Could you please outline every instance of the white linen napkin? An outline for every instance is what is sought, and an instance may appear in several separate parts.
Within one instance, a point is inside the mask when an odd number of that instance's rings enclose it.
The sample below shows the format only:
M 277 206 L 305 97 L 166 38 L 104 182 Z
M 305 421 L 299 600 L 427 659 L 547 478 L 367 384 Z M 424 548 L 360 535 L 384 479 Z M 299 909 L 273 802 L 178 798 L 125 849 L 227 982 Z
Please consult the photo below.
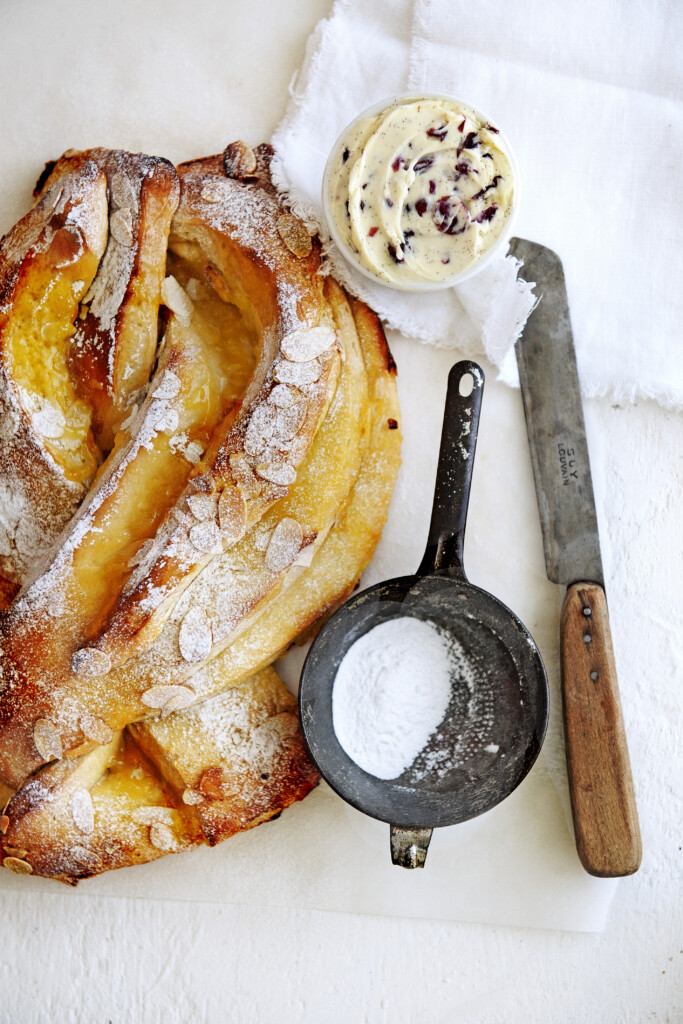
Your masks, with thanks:
M 364 108 L 395 93 L 444 92 L 480 108 L 500 124 L 510 138 L 520 165 L 522 208 L 515 233 L 550 246 L 560 254 L 565 267 L 582 385 L 585 395 L 645 396 L 675 407 L 683 404 L 683 360 L 678 355 L 677 330 L 683 319 L 683 147 L 682 66 L 675 48 L 683 29 L 683 5 L 635 0 L 625 8 L 616 0 L 595 4 L 521 0 L 512 8 L 499 0 L 455 5 L 449 0 L 337 0 L 329 18 L 319 24 L 309 40 L 305 61 L 292 86 L 289 107 L 274 136 L 276 180 L 300 215 L 325 235 L 319 198 L 325 160 L 339 132 Z M 517 277 L 513 259 L 500 259 L 461 287 L 424 295 L 400 293 L 372 283 L 350 268 L 329 241 L 330 259 L 336 276 L 377 310 L 388 325 L 421 340 L 489 357 L 507 383 L 518 383 L 513 345 L 534 302 L 529 290 Z

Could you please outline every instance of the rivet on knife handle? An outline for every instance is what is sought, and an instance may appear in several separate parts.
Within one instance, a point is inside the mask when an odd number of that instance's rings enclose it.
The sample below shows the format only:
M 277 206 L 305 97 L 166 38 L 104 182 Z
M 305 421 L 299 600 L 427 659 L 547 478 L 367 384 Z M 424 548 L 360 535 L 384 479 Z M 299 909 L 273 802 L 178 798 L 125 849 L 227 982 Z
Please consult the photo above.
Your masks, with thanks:
M 601 587 L 592 583 L 576 583 L 568 588 L 561 615 L 561 664 L 567 762 L 577 850 L 583 866 L 590 874 L 602 877 L 619 877 L 636 872 L 641 862 L 641 841 L 627 745 L 620 703 L 605 594 Z

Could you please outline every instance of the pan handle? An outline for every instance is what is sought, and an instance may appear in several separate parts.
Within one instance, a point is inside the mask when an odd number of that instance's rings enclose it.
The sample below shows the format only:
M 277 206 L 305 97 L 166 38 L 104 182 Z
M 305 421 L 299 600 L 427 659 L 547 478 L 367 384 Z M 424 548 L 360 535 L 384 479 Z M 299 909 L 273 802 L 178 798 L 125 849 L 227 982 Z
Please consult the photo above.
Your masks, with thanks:
M 410 869 L 424 867 L 426 857 L 433 830 L 429 828 L 406 828 L 391 824 L 390 829 L 390 839 L 392 862 L 395 865 Z
M 449 375 L 441 442 L 430 528 L 425 553 L 417 573 L 422 576 L 437 572 L 464 579 L 463 551 L 465 528 L 484 383 L 484 372 L 478 364 L 465 359 L 451 367 Z M 472 382 L 472 390 L 463 396 L 465 379 L 469 377 Z

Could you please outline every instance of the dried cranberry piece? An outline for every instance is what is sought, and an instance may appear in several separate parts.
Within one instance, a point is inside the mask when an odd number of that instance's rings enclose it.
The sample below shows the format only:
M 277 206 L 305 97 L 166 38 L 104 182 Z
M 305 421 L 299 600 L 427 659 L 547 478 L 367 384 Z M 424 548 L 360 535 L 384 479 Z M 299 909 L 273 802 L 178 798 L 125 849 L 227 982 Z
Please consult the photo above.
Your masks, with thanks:
M 378 231 L 378 226 L 374 226 L 369 229 L 368 233 L 369 237 L 374 237 Z
M 499 129 L 490 124 L 488 124 L 484 127 L 495 134 L 499 134 Z
M 388 251 L 391 258 L 395 263 L 399 263 L 403 262 L 402 254 L 399 256 L 395 247 L 393 244 L 389 243 L 387 246 Z
M 450 257 L 445 257 L 441 259 L 442 264 L 446 265 L 450 263 Z
M 481 223 L 485 221 L 490 221 L 494 217 L 496 213 L 498 208 L 496 204 L 492 204 L 491 206 L 487 208 L 478 215 L 475 219 L 477 223 Z
M 464 149 L 473 149 L 481 146 L 480 140 L 478 140 L 476 132 L 470 132 L 466 137 L 461 146 L 459 151 L 462 151 Z
M 472 200 L 477 200 L 481 198 L 487 194 L 490 190 L 496 188 L 498 182 L 503 180 L 503 175 L 496 175 L 490 184 L 472 196 Z
M 416 201 L 415 206 L 416 211 L 421 218 L 427 210 L 428 206 L 428 203 L 426 199 L 421 198 Z
M 463 119 L 459 126 L 458 127 L 458 131 L 462 132 L 464 129 L 466 122 L 466 118 L 463 118 Z
M 461 174 L 468 174 L 470 170 L 470 165 L 466 162 L 463 161 L 456 164 L 456 170 Z
M 397 173 L 401 166 L 402 159 L 399 155 L 392 163 L 392 170 Z
M 416 174 L 424 173 L 427 169 L 433 165 L 434 161 L 434 157 L 424 156 L 417 161 L 414 165 L 414 170 Z
M 462 202 L 452 195 L 447 195 L 440 198 L 435 207 L 433 216 L 435 225 L 440 232 L 453 236 L 463 233 L 468 226 L 470 219 L 467 209 Z
M 428 128 L 426 132 L 427 136 L 439 139 L 439 141 L 443 142 L 448 134 L 448 128 L 446 123 L 442 123 L 442 124 Z
M 429 184 L 429 193 L 433 195 L 436 191 L 436 181 L 432 179 L 430 179 Z

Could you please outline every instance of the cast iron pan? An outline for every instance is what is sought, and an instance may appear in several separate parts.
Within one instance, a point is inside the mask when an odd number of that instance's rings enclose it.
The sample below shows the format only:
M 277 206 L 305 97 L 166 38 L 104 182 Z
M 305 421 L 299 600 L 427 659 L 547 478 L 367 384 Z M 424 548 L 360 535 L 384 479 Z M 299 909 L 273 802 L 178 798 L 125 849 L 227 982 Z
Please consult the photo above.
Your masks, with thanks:
M 508 607 L 467 580 L 463 564 L 463 542 L 484 380 L 483 370 L 474 362 L 462 361 L 450 370 L 433 508 L 426 552 L 416 575 L 388 580 L 354 596 L 333 615 L 315 640 L 304 665 L 299 694 L 302 729 L 313 759 L 330 786 L 351 805 L 374 818 L 390 823 L 392 861 L 406 867 L 423 866 L 432 828 L 463 822 L 484 813 L 508 796 L 526 776 L 540 751 L 548 720 L 548 695 L 546 675 L 538 649 L 526 628 Z M 451 681 L 451 697 L 443 722 L 420 755 L 397 779 L 383 780 L 365 772 L 342 750 L 333 728 L 332 695 L 337 670 L 347 651 L 361 636 L 384 621 L 404 615 L 431 621 L 449 633 L 464 651 L 477 684 L 473 688 L 455 674 Z

